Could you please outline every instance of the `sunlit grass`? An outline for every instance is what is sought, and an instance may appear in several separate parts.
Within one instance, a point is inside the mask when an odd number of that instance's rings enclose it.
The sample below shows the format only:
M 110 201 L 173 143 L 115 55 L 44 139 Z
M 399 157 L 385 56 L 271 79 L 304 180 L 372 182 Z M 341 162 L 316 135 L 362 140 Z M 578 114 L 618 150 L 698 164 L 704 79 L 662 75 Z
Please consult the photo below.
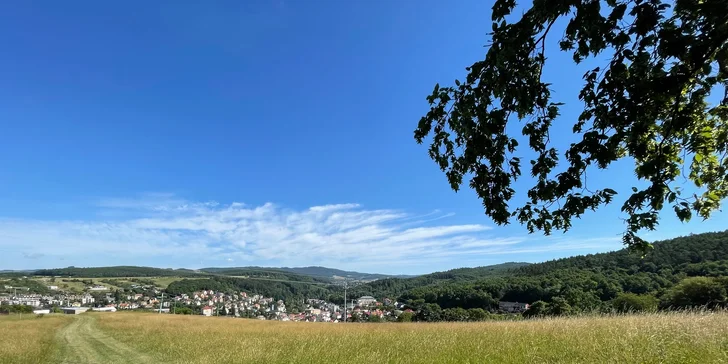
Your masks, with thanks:
M 401 363 L 548 363 L 555 362 L 582 363 L 687 363 L 728 362 L 728 313 L 697 313 L 567 318 L 507 322 L 411 324 L 350 324 L 276 322 L 225 318 L 127 313 L 96 315 L 98 327 L 111 336 L 160 360 L 174 358 L 175 362 L 196 363 L 231 363 L 246 362 L 317 363 L 374 362 Z
M 34 315 L 16 315 L 0 316 L 0 363 L 41 363 L 52 362 L 52 357 L 59 344 L 56 340 L 55 335 L 58 330 L 69 322 L 73 318 L 62 315 L 51 315 L 38 318 Z
M 138 352 L 161 362 L 188 363 L 237 363 L 241 362 L 290 363 L 337 363 L 360 362 L 410 363 L 709 363 L 728 362 L 728 313 L 699 312 L 599 317 L 585 317 L 473 323 L 344 324 L 279 322 L 209 317 L 117 312 L 90 314 L 95 320 L 94 326 Z M 40 318 L 25 314 L 22 320 L 17 316 L 0 316 L 0 363 L 38 363 L 53 362 L 61 344 L 56 333 L 75 317 L 54 314 Z

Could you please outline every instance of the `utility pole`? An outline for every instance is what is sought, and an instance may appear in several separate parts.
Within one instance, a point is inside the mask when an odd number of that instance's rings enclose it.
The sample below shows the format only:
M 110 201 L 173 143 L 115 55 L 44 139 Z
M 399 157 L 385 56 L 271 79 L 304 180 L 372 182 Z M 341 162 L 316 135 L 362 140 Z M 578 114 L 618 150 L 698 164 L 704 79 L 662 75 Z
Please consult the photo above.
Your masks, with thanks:
M 159 314 L 163 313 L 162 312 L 162 310 L 164 299 L 164 293 L 162 293 L 161 298 L 161 300 L 159 308 Z
M 344 312 L 343 319 L 345 323 L 347 320 L 347 287 L 348 285 L 346 281 L 345 282 L 344 287 L 345 285 L 344 302 Z

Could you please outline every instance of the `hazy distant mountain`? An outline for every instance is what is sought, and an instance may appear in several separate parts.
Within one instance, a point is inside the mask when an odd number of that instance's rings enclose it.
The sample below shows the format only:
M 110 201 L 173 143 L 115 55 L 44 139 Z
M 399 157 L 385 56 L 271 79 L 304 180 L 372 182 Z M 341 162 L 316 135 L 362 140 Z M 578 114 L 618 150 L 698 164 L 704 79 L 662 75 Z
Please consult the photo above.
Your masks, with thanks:
M 364 273 L 353 271 L 346 271 L 338 269 L 329 268 L 318 266 L 310 266 L 308 267 L 292 267 L 294 268 L 283 267 L 278 269 L 290 272 L 315 277 L 326 277 L 334 279 L 341 278 L 339 279 L 369 280 L 373 280 L 387 278 L 405 278 L 414 277 L 414 275 L 392 275 L 373 273 Z
M 324 279 L 329 281 L 346 280 L 370 281 L 387 278 L 402 278 L 415 277 L 411 275 L 390 275 L 374 273 L 364 273 L 352 271 L 347 271 L 319 266 L 299 267 L 267 267 L 247 266 L 245 267 L 223 268 L 203 268 L 199 271 L 210 273 L 226 275 L 243 276 L 250 272 L 285 272 L 314 278 L 319 280 Z
M 437 272 L 424 275 L 392 275 L 376 273 L 365 273 L 317 266 L 299 267 L 259 267 L 255 266 L 237 267 L 215 267 L 203 268 L 198 270 L 129 266 L 93 267 L 73 267 L 17 271 L 0 271 L 0 275 L 11 276 L 28 274 L 42 276 L 69 276 L 95 278 L 108 277 L 139 277 L 172 276 L 191 277 L 203 275 L 219 275 L 288 281 L 310 282 L 319 284 L 349 281 L 362 281 L 366 282 L 390 278 L 404 279 L 418 277 L 430 279 L 442 279 L 444 275 L 450 278 L 468 276 L 484 276 L 496 274 L 526 265 L 529 263 L 509 262 L 490 266 L 471 268 L 459 268 L 444 272 Z

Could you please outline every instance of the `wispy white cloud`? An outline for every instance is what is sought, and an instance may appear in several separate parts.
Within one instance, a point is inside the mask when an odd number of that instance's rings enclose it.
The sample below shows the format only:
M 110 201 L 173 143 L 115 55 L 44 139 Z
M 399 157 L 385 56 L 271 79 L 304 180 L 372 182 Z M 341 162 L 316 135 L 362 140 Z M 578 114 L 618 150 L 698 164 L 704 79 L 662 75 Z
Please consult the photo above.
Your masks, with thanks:
M 191 202 L 170 194 L 151 194 L 133 199 L 104 199 L 97 205 L 102 211 L 109 212 L 103 220 L 63 220 L 47 221 L 5 218 L 0 220 L 0 250 L 18 252 L 28 259 L 49 256 L 68 259 L 78 255 L 110 257 L 129 260 L 166 257 L 172 260 L 183 257 L 199 260 L 258 264 L 262 262 L 285 265 L 328 265 L 337 267 L 346 266 L 358 269 L 375 268 L 387 264 L 409 265 L 448 260 L 457 261 L 489 256 L 512 255 L 502 260 L 515 260 L 513 254 L 602 248 L 615 245 L 611 239 L 573 242 L 556 239 L 546 239 L 543 244 L 532 245 L 526 237 L 495 237 L 489 227 L 479 224 L 444 224 L 451 215 L 439 211 L 418 215 L 391 209 L 368 209 L 353 203 L 317 206 L 295 210 L 269 203 L 252 207 L 242 203 Z M 124 216 L 115 213 L 124 210 Z

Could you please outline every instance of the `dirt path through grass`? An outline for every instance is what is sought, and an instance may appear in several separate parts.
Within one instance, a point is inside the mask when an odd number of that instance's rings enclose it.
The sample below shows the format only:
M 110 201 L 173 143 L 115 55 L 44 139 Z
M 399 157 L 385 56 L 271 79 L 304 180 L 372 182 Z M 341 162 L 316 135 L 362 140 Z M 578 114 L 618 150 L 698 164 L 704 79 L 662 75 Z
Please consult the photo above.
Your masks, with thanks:
M 59 331 L 58 338 L 62 347 L 59 360 L 63 364 L 98 363 L 133 363 L 137 364 L 152 363 L 151 358 L 116 340 L 110 337 L 95 327 L 95 318 L 84 315 L 78 315 L 72 323 Z

